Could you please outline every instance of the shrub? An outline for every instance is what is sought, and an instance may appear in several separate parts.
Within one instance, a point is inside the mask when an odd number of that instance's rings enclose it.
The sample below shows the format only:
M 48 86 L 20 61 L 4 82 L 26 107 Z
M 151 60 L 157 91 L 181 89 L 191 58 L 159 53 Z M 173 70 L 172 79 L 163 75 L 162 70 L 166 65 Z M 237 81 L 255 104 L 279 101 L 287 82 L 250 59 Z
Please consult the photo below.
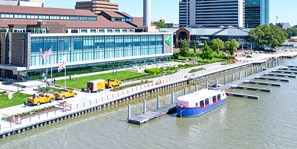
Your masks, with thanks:
M 157 74 L 161 73 L 161 70 L 163 69 L 159 68 L 148 68 L 150 69 L 145 69 L 145 73 L 153 74 Z

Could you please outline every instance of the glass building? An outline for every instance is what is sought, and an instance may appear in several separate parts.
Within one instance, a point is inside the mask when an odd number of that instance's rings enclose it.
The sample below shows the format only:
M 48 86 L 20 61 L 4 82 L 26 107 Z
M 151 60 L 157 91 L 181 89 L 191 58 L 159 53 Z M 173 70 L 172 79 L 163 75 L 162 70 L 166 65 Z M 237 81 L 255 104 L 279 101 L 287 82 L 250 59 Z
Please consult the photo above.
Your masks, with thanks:
M 270 3 L 269 5 L 269 0 L 246 0 L 245 3 L 245 27 L 250 28 L 254 28 L 262 24 L 269 24 L 269 14 L 270 8 L 269 10 Z
M 172 51 L 166 51 L 164 47 L 169 45 L 164 44 L 165 37 L 163 37 L 167 35 L 161 34 L 127 34 L 93 35 L 87 34 L 83 35 L 65 34 L 54 35 L 40 34 L 32 34 L 31 37 L 30 63 L 27 65 L 31 68 L 36 68 L 40 67 L 49 66 L 52 64 L 56 65 L 62 63 L 58 60 L 63 56 L 66 55 L 67 59 L 67 65 L 73 65 L 80 64 L 101 62 L 108 61 L 114 61 L 124 59 L 128 59 L 148 57 L 162 56 L 167 54 L 172 54 Z M 51 49 L 52 53 L 51 57 L 44 60 L 42 58 L 42 54 L 50 49 Z

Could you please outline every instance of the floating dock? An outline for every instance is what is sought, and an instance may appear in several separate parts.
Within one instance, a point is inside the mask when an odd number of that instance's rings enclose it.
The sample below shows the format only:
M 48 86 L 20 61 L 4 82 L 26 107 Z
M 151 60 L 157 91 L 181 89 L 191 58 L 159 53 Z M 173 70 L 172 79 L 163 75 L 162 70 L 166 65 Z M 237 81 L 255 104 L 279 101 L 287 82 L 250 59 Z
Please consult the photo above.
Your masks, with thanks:
M 277 71 L 273 71 L 271 72 L 277 73 L 290 74 L 297 74 L 297 72 L 296 71 L 282 70 L 275 70 Z
M 268 76 L 281 77 L 292 78 L 296 78 L 296 76 L 294 75 L 280 74 L 272 73 L 268 73 L 270 74 L 264 74 L 264 76 Z
M 174 108 L 177 105 L 175 104 L 169 104 L 171 105 L 164 106 L 142 114 L 136 115 L 130 118 L 128 118 L 128 122 L 133 124 L 137 124 L 140 125 L 145 123 L 151 120 L 167 114 L 168 113 L 170 109 Z
M 284 70 L 293 71 L 297 71 L 297 68 L 282 68 L 279 70 Z
M 281 87 L 281 85 L 280 84 L 272 83 L 264 82 L 250 81 L 245 81 L 244 83 L 248 84 L 252 84 L 265 85 L 270 86 Z
M 239 97 L 253 99 L 257 99 L 258 101 L 259 97 L 259 96 L 245 94 L 237 93 L 226 92 L 227 95 L 230 96 Z
M 276 81 L 285 82 L 289 82 L 289 80 L 287 79 L 276 78 L 268 77 L 255 77 L 255 79 L 265 80 Z
M 253 87 L 239 86 L 233 86 L 230 88 L 235 89 L 239 89 L 250 90 L 254 91 L 267 92 L 271 92 L 271 90 L 270 89 L 260 88 Z

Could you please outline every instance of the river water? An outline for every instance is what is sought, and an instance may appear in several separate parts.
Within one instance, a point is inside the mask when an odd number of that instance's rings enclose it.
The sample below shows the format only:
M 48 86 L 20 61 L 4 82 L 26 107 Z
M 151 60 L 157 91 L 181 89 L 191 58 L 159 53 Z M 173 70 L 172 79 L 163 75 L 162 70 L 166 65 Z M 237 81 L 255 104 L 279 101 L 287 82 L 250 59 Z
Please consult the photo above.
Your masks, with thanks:
M 260 96 L 259 100 L 237 98 L 233 97 L 228 97 L 228 103 L 199 117 L 189 118 L 178 118 L 173 115 L 167 115 L 149 122 L 140 126 L 127 123 L 127 108 L 128 104 L 132 104 L 132 113 L 137 114 L 142 112 L 142 103 L 143 99 L 134 100 L 129 103 L 124 103 L 102 110 L 40 128 L 2 139 L 0 139 L 0 149 L 44 149 L 60 149 L 65 148 L 78 149 L 91 148 L 89 149 L 102 148 L 106 148 L 110 149 L 119 148 L 150 148 L 157 149 L 184 148 L 231 149 L 270 149 L 274 148 L 293 149 L 297 149 L 297 79 L 290 79 L 290 83 L 283 82 L 279 82 L 283 87 L 257 86 L 271 89 L 272 93 L 262 93 L 253 91 L 231 90 L 235 92 L 247 93 Z M 148 101 L 148 109 L 156 108 L 156 95 L 152 95 L 151 97 L 147 97 Z M 170 102 L 170 92 L 161 95 L 162 104 L 166 104 Z M 286 60 L 284 64 L 297 65 L 297 59 Z M 182 89 L 175 90 L 176 94 L 182 94 Z M 188 89 L 193 90 L 194 86 L 188 86 Z

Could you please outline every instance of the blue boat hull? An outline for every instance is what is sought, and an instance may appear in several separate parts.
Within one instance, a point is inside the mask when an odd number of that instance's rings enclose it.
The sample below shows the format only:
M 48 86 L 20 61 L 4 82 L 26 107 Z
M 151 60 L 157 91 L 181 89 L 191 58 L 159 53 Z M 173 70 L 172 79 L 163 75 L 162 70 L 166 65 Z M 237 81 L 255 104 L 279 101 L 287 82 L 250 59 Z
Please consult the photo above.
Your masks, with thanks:
M 213 104 L 208 106 L 201 109 L 200 107 L 194 108 L 182 108 L 178 106 L 176 107 L 177 113 L 177 117 L 190 117 L 199 116 L 207 112 L 220 106 L 221 105 L 225 104 L 227 101 L 227 99 L 223 99 L 225 100 L 221 100 Z

